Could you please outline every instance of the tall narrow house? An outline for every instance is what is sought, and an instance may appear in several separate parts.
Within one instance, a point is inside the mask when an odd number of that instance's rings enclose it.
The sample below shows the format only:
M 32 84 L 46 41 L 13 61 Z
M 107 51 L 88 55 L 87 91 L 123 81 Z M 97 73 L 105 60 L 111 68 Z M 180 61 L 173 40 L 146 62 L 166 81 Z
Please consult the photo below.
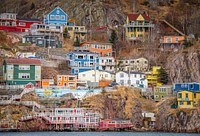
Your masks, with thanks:
M 145 14 L 129 14 L 127 15 L 125 31 L 126 39 L 129 40 L 133 41 L 138 40 L 144 40 L 149 38 L 150 34 L 151 28 L 155 27 L 154 26 L 151 22 L 149 15 Z

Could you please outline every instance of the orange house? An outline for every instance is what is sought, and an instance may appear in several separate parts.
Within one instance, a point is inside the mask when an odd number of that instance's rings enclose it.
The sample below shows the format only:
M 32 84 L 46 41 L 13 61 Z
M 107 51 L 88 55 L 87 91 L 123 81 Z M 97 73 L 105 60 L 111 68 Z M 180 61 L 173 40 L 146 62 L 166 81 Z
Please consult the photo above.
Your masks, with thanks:
M 112 55 L 112 51 L 113 53 L 112 48 L 112 43 L 108 43 L 94 42 L 86 42 L 82 43 L 79 47 L 74 47 L 74 50 L 87 50 L 91 52 L 95 52 L 100 54 L 101 57 L 109 56 L 110 58 Z
M 179 44 L 178 43 L 180 44 L 184 39 L 184 36 L 164 36 L 163 43 L 172 43 L 177 44 L 175 43 Z
M 76 87 L 77 81 L 77 76 L 73 75 L 57 75 L 57 86 L 68 87 L 72 89 L 76 89 L 77 85 Z
M 42 87 L 48 87 L 52 85 L 54 85 L 54 79 L 42 79 Z

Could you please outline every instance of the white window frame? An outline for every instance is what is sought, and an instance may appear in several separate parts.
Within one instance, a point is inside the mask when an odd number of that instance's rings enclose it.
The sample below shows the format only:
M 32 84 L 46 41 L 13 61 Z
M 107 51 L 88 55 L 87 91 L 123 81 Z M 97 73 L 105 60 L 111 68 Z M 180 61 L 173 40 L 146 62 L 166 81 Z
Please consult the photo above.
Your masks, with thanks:
M 50 20 L 55 20 L 55 16 L 54 15 L 50 15 Z
M 23 65 L 19 65 L 19 70 L 30 70 L 30 66 Z
M 30 79 L 30 73 L 19 73 L 18 76 L 18 78 L 23 79 Z
M 56 20 L 61 20 L 61 19 L 60 15 L 56 15 L 56 19 L 55 17 Z
M 19 26 L 26 26 L 26 23 L 22 22 L 19 22 Z

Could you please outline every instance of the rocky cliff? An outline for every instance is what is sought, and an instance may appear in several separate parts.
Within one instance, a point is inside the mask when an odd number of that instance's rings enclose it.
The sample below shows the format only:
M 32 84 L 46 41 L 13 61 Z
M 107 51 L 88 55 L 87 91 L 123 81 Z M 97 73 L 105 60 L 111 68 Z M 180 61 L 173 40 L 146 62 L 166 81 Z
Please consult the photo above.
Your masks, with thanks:
M 192 109 L 171 109 L 171 105 L 175 103 L 175 98 L 169 98 L 162 102 L 157 105 L 158 110 L 156 116 L 156 129 L 157 131 L 178 132 L 192 132 L 199 133 L 200 131 L 200 115 L 199 111 L 200 109 L 196 108 Z
M 174 83 L 192 82 L 200 82 L 200 49 L 198 44 L 197 46 L 191 47 L 187 49 L 185 49 L 175 54 L 171 54 L 167 60 L 166 67 L 168 70 L 169 76 L 173 84 Z

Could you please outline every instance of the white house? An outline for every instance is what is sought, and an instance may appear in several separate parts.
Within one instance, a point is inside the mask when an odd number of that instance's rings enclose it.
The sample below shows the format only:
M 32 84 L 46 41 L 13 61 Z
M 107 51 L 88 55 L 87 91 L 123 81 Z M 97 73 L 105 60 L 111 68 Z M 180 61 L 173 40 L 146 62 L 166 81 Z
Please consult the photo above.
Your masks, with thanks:
M 36 56 L 35 57 L 35 52 L 17 52 L 16 55 L 17 57 L 26 58 L 35 58 Z
M 145 76 L 144 73 L 138 72 L 132 72 L 120 71 L 116 73 L 116 82 L 121 85 L 128 86 L 138 87 L 143 88 L 147 88 L 148 84 L 148 81 L 143 77 Z
M 114 57 L 100 57 L 99 62 L 99 70 L 103 70 L 113 72 L 115 71 L 115 61 Z
M 108 80 L 112 80 L 112 77 L 111 73 L 105 71 L 93 70 L 89 70 L 84 72 L 79 72 L 78 75 L 78 81 L 87 81 L 89 87 L 90 86 L 98 86 L 99 81 L 104 80 L 102 79 Z

